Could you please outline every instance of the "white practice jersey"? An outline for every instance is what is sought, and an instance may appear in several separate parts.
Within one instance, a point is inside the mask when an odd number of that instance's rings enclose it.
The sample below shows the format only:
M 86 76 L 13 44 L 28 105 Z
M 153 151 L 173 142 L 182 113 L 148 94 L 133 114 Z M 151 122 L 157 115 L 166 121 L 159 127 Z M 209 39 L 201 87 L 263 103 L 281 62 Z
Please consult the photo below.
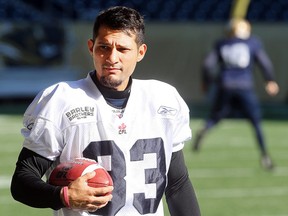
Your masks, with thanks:
M 143 80 L 133 79 L 130 96 L 125 109 L 118 109 L 108 104 L 92 80 L 89 74 L 86 79 L 70 82 L 62 82 L 54 85 L 39 93 L 24 114 L 24 127 L 21 132 L 25 138 L 23 146 L 57 163 L 80 157 L 84 157 L 96 160 L 109 171 L 114 183 L 113 199 L 107 206 L 92 213 L 84 211 L 75 211 L 64 208 L 54 212 L 54 215 L 77 216 L 83 215 L 132 216 L 142 215 L 153 216 L 163 216 L 163 208 L 161 200 L 167 184 L 167 174 L 171 159 L 172 153 L 182 149 L 185 141 L 191 138 L 189 109 L 174 87 L 162 82 L 153 80 Z

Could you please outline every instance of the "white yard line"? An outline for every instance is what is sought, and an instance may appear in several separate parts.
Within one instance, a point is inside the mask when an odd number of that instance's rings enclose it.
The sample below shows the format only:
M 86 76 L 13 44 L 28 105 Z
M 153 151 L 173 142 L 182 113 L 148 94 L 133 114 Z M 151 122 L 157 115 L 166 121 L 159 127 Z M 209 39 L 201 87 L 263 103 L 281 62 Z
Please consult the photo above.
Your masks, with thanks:
M 246 197 L 250 198 L 255 197 L 262 197 L 287 196 L 288 194 L 288 187 L 260 187 L 256 188 L 254 187 L 252 188 L 222 188 L 202 190 L 197 189 L 197 193 L 199 197 L 212 198 L 242 198 Z
M 9 188 L 11 183 L 11 178 L 13 177 L 9 176 L 0 176 L 0 189 L 7 189 Z
M 241 177 L 248 177 L 252 175 L 254 171 L 252 169 L 246 168 L 236 168 L 238 169 L 230 168 L 232 169 L 228 168 L 224 169 L 223 168 L 219 169 L 213 169 L 215 168 L 208 169 L 210 168 L 207 168 L 203 169 L 192 169 L 190 170 L 190 174 L 191 178 L 225 178 L 230 177 L 228 178 Z
M 218 169 L 214 168 L 208 169 L 210 168 L 198 169 L 193 169 L 193 168 L 189 170 L 191 179 L 198 178 L 229 178 L 248 177 L 253 177 L 254 174 L 255 176 L 255 169 L 251 168 L 220 168 Z M 271 176 L 288 176 L 288 167 L 276 167 L 275 170 L 271 171 Z M 262 171 L 265 172 L 265 170 Z
M 4 189 L 9 189 L 11 182 L 11 176 L 0 176 L 0 191 Z M 4 194 L 3 196 L 3 192 L 0 192 L 1 196 L 0 197 L 0 205 L 5 205 L 10 204 L 15 202 L 11 195 L 10 194 L 8 195 Z
M 11 197 L 13 196 L 8 196 L 6 195 L 2 196 L 1 194 L 0 201 L 0 205 L 5 205 L 15 203 L 17 202 Z

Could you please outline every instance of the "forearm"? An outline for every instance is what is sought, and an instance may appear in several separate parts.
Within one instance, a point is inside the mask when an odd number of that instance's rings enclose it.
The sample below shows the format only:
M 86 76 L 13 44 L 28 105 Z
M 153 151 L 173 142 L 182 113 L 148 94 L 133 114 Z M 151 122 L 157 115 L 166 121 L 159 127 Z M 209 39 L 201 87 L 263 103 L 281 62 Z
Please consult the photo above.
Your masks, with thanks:
M 173 154 L 171 165 L 168 174 L 168 184 L 167 188 L 165 192 L 167 204 L 170 212 L 171 216 L 201 216 L 200 210 L 196 196 L 185 165 L 182 150 Z
M 264 78 L 267 82 L 270 81 L 274 81 L 275 79 L 274 69 L 272 63 L 270 59 L 264 50 L 259 50 L 256 54 L 256 59 L 259 64 L 260 68 L 261 67 Z
M 183 184 L 182 187 L 172 193 L 171 193 L 168 197 L 166 193 L 166 200 L 169 208 L 170 214 L 172 216 L 201 216 L 200 211 L 196 195 L 192 186 L 192 185 L 189 180 L 186 180 L 186 183 Z
M 60 209 L 64 206 L 61 200 L 60 195 L 61 187 L 56 187 L 48 184 L 42 180 L 42 177 L 48 168 L 51 166 L 52 162 L 45 158 L 44 158 L 29 150 L 24 148 L 21 152 L 19 156 L 14 174 L 12 179 L 11 186 L 11 193 L 14 199 L 27 205 L 38 208 L 45 208 Z

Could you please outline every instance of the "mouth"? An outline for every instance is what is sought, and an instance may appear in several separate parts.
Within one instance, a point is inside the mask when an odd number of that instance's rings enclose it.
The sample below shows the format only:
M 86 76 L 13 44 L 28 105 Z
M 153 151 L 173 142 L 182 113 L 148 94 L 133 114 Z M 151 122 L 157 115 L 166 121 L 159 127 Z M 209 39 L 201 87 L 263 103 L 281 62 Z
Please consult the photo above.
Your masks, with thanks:
M 113 74 L 121 72 L 121 68 L 120 67 L 116 67 L 104 66 L 103 69 L 105 71 L 109 73 L 109 74 Z

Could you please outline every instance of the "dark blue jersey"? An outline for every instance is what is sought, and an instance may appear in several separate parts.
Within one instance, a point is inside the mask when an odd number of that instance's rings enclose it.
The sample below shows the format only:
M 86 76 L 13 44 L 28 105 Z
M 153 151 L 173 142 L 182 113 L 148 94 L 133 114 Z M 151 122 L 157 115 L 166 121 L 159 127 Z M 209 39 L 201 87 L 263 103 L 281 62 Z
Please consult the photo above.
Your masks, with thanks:
M 233 37 L 235 38 L 229 38 L 223 39 L 217 42 L 216 43 L 213 50 L 209 53 L 204 62 L 204 81 L 208 82 L 211 71 L 218 67 L 219 71 L 217 73 L 217 80 L 221 87 L 229 89 L 251 89 L 253 86 L 253 71 L 254 63 L 258 63 L 262 70 L 265 81 L 269 81 L 274 80 L 273 73 L 273 67 L 271 62 L 269 58 L 264 50 L 260 41 L 255 37 L 251 37 L 245 40 Z

